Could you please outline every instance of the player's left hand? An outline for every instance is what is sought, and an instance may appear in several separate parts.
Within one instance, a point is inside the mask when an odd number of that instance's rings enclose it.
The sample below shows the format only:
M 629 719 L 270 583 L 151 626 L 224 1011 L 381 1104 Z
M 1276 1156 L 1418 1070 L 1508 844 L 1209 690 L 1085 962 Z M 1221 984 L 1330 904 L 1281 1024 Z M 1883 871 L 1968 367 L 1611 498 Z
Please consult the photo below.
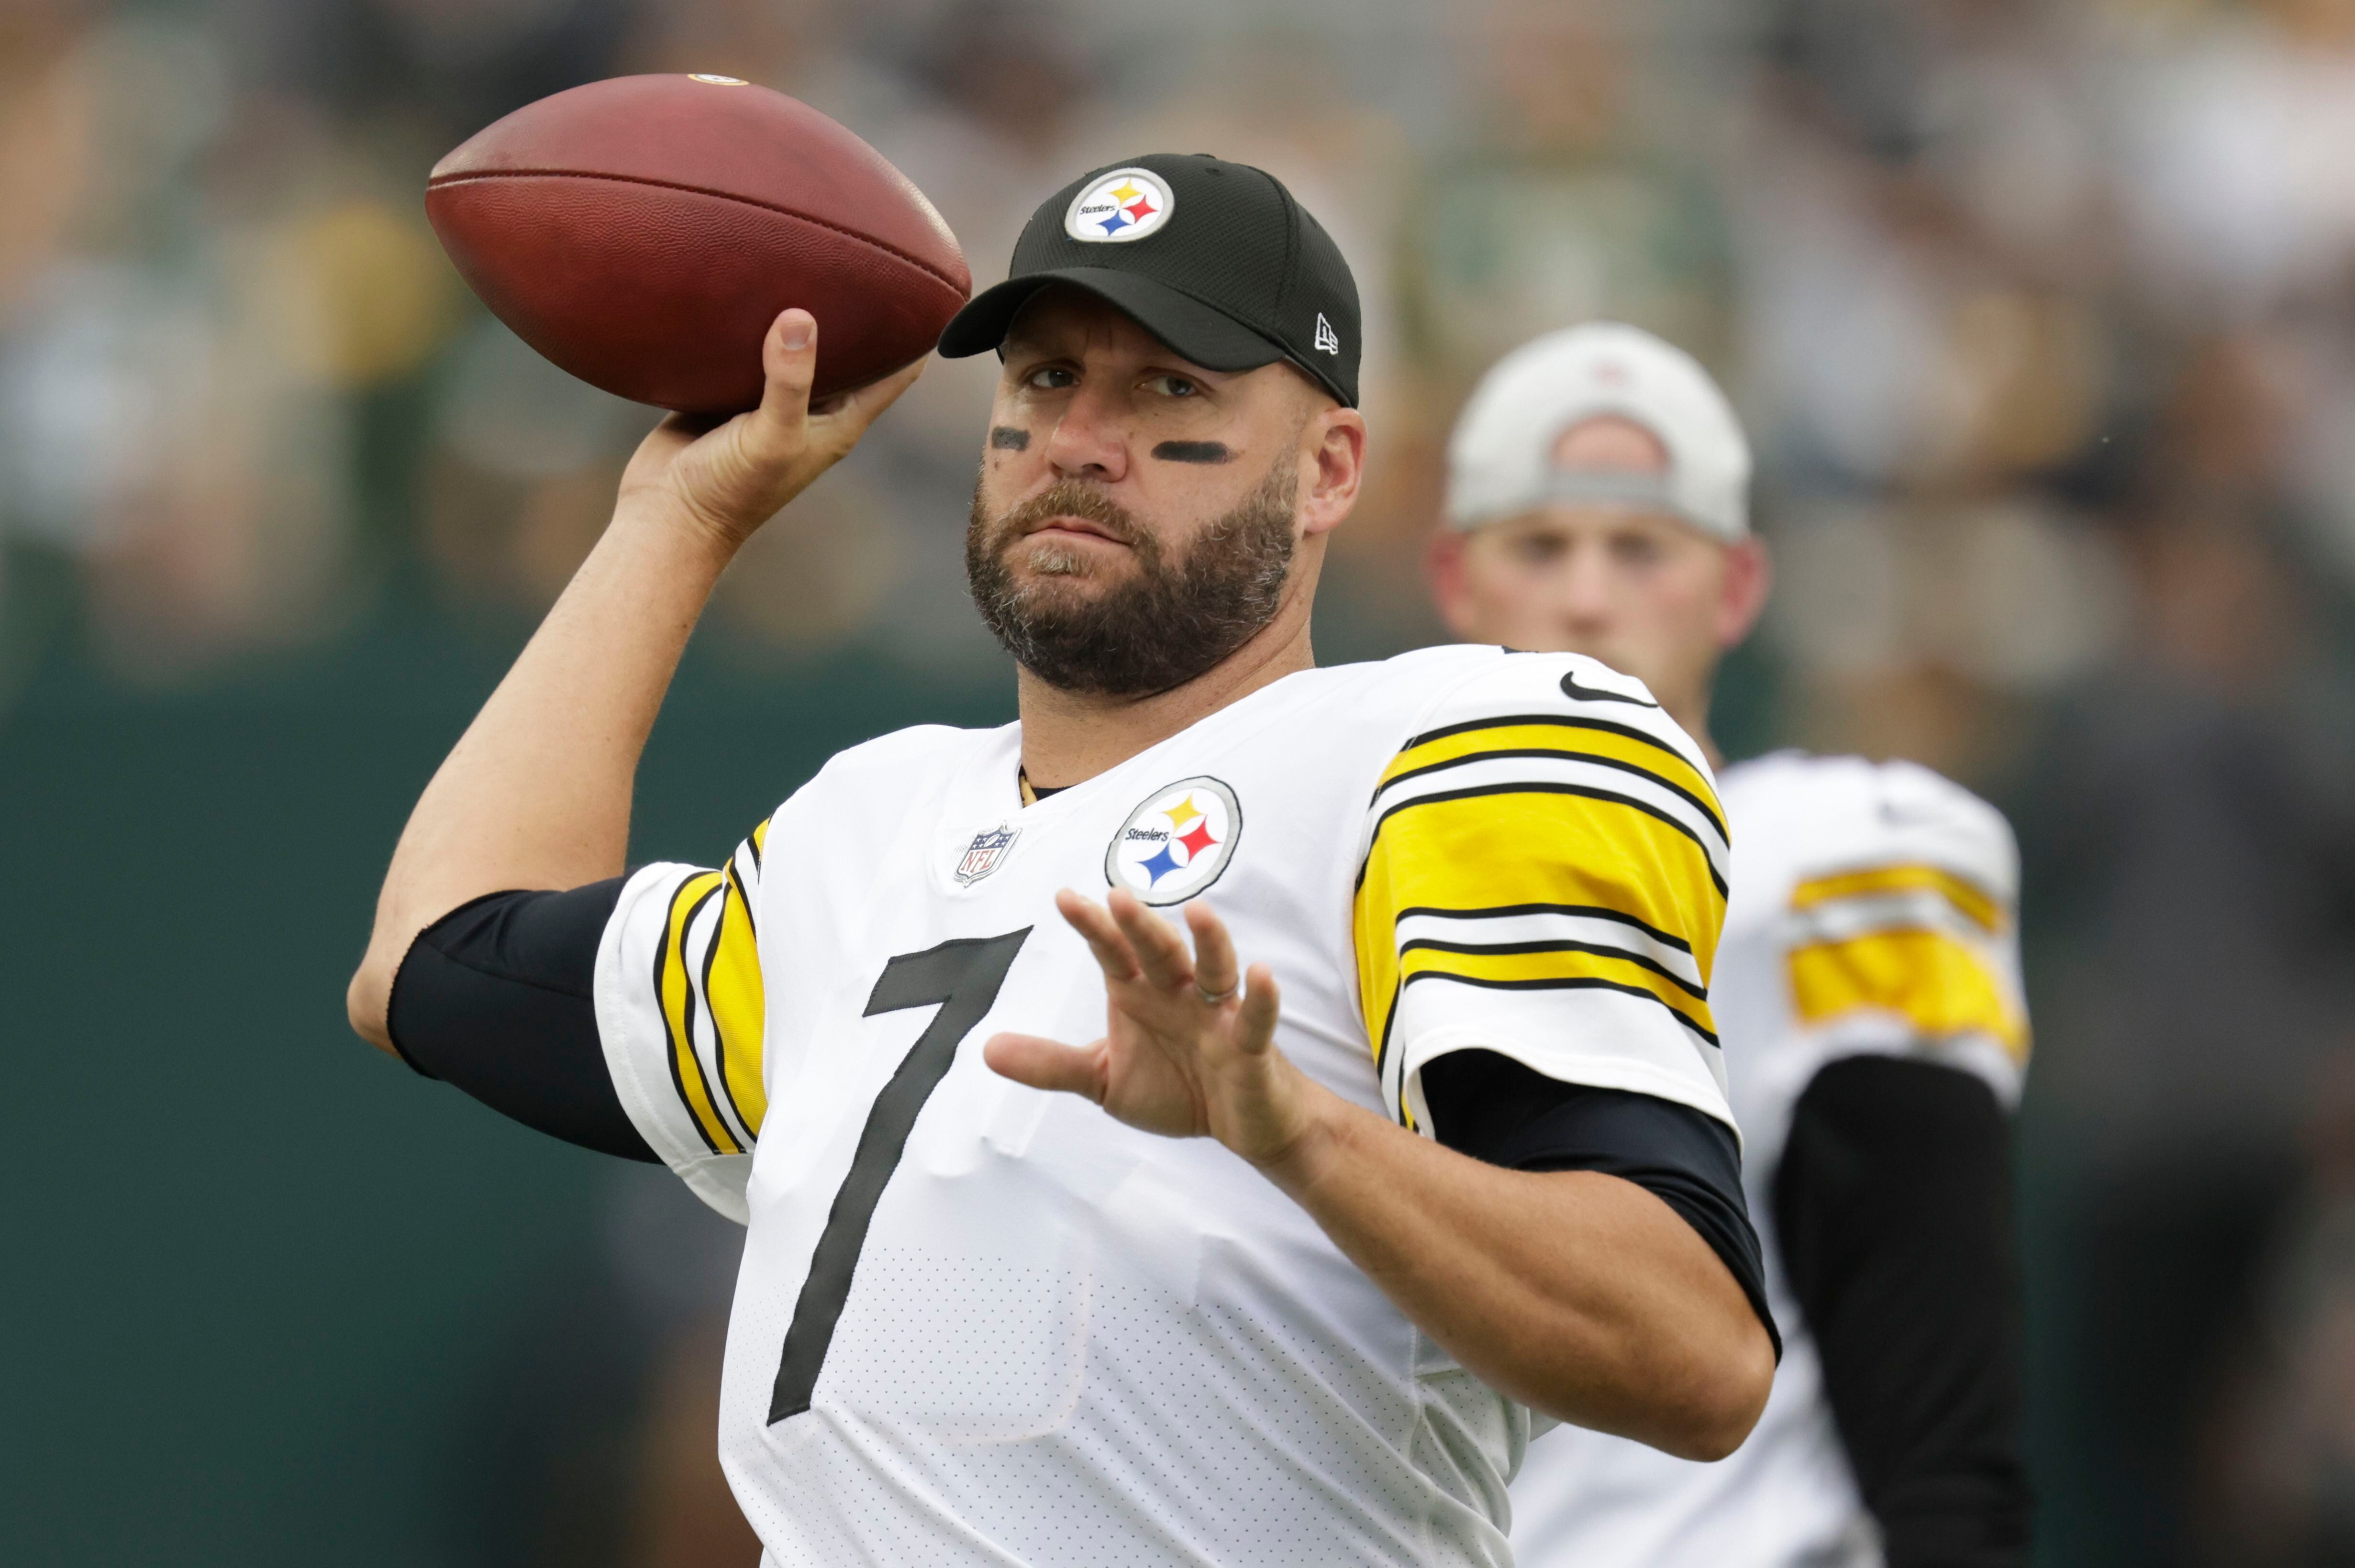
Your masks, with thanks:
M 985 1044 L 985 1060 L 996 1073 L 1035 1087 L 1083 1095 L 1130 1126 L 1169 1137 L 1210 1136 L 1257 1166 L 1276 1162 L 1300 1140 L 1314 1115 L 1315 1086 L 1273 1044 L 1280 1001 L 1272 972 L 1262 963 L 1241 976 L 1230 934 L 1209 907 L 1196 901 L 1184 908 L 1193 951 L 1171 927 L 1124 888 L 1114 888 L 1103 906 L 1067 889 L 1057 895 L 1058 909 L 1088 942 L 1103 972 L 1108 994 L 1107 1035 L 1082 1048 L 1029 1035 L 999 1033 Z

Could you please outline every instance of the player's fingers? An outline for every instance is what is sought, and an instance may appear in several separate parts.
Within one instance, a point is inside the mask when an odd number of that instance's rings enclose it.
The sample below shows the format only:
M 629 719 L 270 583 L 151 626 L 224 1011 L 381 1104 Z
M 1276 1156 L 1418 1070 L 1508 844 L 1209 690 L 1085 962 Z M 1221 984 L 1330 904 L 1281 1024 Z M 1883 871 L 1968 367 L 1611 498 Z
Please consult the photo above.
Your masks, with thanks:
M 1270 967 L 1263 963 L 1252 965 L 1245 979 L 1245 991 L 1237 1019 L 1243 1048 L 1257 1053 L 1271 1047 L 1280 1011 L 1280 994 Z
M 1056 902 L 1059 912 L 1086 941 L 1109 981 L 1124 981 L 1137 978 L 1141 968 L 1125 937 L 1104 908 L 1067 888 L 1058 893 Z
M 794 307 L 782 312 L 773 323 L 762 344 L 765 387 L 754 421 L 763 435 L 773 438 L 797 439 L 807 418 L 816 355 L 817 325 L 811 313 Z
M 1075 1047 L 1041 1037 L 1009 1033 L 994 1035 L 985 1043 L 983 1053 L 986 1065 L 1001 1075 L 1036 1089 L 1079 1094 L 1101 1105 L 1105 1093 L 1103 1041 L 1086 1047 Z
M 1192 984 L 1194 971 L 1192 957 L 1176 931 L 1125 888 L 1114 888 L 1107 901 L 1110 912 L 1136 956 L 1146 980 L 1159 989 L 1170 991 Z
M 1238 961 L 1231 935 L 1216 914 L 1203 902 L 1189 903 L 1184 915 L 1193 937 L 1194 984 L 1206 998 L 1227 999 L 1235 991 L 1238 980 Z

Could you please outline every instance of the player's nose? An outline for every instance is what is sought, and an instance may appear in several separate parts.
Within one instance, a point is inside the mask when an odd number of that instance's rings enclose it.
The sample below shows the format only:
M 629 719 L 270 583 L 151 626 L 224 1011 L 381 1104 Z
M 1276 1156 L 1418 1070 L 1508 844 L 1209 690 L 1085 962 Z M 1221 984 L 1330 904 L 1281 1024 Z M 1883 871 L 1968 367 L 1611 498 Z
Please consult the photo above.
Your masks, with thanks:
M 1112 409 L 1085 387 L 1067 403 L 1049 436 L 1045 455 L 1059 477 L 1115 482 L 1126 475 L 1128 445 Z

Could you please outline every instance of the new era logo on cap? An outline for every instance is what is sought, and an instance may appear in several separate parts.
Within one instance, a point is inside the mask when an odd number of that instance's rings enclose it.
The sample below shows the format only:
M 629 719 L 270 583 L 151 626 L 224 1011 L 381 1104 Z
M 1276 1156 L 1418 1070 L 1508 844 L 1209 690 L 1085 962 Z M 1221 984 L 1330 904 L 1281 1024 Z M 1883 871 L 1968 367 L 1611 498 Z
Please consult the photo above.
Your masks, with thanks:
M 1340 353 L 1340 343 L 1337 335 L 1325 315 L 1320 312 L 1316 316 L 1313 346 L 1318 351 L 1337 355 Z

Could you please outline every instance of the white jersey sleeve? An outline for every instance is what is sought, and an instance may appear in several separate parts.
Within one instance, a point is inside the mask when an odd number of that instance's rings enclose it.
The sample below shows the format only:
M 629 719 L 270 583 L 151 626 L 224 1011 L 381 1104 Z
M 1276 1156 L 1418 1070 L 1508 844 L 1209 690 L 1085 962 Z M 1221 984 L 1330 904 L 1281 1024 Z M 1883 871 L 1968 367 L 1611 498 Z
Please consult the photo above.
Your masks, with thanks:
M 706 1203 L 741 1224 L 747 1222 L 745 1193 L 753 1149 L 768 1109 L 763 1054 L 766 1007 L 755 920 L 767 821 L 762 822 L 719 870 L 663 863 L 645 866 L 627 880 L 602 939 L 595 971 L 595 1008 L 604 1052 L 622 1105 L 649 1145 Z
M 1977 1072 L 2009 1104 L 2017 1102 L 2030 1041 L 2019 971 L 2017 913 L 2019 866 L 2014 837 L 2001 813 L 1966 789 L 1913 763 L 1863 764 L 1849 760 L 1841 789 L 1858 795 L 1844 810 L 1820 820 L 1839 829 L 1808 843 L 1792 870 L 1786 898 L 1774 923 L 1794 1033 L 1817 1066 L 1843 1055 L 1871 1053 L 1919 1054 Z
M 1420 1073 L 1442 1054 L 1472 1047 L 1498 1052 L 1560 1081 L 1656 1095 L 1732 1124 L 1708 990 L 1726 906 L 1727 827 L 1706 758 L 1636 681 L 1577 655 L 1518 654 L 1488 663 L 1432 702 L 1380 776 L 1367 817 L 1354 910 L 1360 994 L 1386 1102 L 1403 1125 L 1429 1132 Z

